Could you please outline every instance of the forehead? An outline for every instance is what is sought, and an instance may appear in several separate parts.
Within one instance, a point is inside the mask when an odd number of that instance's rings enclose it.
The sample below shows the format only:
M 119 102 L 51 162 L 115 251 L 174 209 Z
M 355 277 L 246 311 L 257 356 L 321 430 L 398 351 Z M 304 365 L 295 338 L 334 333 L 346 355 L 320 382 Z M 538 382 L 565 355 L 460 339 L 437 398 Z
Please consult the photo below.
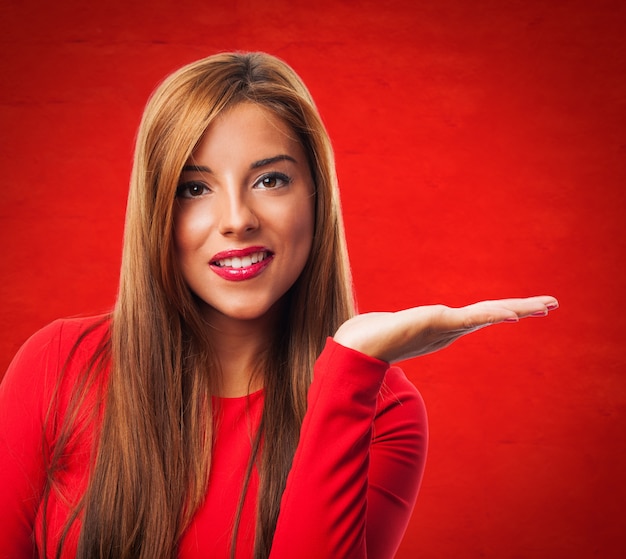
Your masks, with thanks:
M 217 117 L 207 128 L 193 153 L 194 160 L 209 159 L 216 163 L 229 161 L 236 157 L 262 158 L 280 153 L 285 153 L 303 159 L 304 151 L 301 144 L 292 128 L 275 113 L 263 106 L 249 102 L 242 102 L 231 107 Z

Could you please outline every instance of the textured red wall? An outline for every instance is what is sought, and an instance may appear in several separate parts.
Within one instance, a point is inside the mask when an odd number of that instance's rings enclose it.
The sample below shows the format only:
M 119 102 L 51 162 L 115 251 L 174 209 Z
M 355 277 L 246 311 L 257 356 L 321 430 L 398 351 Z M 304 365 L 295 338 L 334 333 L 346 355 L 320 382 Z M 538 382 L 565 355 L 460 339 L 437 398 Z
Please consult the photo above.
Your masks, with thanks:
M 0 234 L 0 367 L 2 371 L 28 334 L 56 317 L 110 309 L 115 296 L 126 193 L 134 135 L 145 99 L 160 78 L 182 64 L 220 50 L 265 50 L 288 60 L 310 85 L 334 141 L 356 286 L 362 310 L 389 309 L 436 302 L 460 305 L 484 298 L 549 293 L 559 297 L 562 308 L 548 318 L 485 330 L 441 353 L 407 363 L 405 369 L 424 394 L 431 420 L 431 447 L 423 489 L 399 558 L 618 558 L 625 556 L 626 446 L 625 270 L 626 102 L 626 8 L 622 1 L 390 1 L 322 0 L 301 6 L 282 0 L 218 2 L 117 2 L 118 6 L 63 0 L 56 2 L 4 2 L 0 8 L 1 71 L 0 120 L 2 128 Z

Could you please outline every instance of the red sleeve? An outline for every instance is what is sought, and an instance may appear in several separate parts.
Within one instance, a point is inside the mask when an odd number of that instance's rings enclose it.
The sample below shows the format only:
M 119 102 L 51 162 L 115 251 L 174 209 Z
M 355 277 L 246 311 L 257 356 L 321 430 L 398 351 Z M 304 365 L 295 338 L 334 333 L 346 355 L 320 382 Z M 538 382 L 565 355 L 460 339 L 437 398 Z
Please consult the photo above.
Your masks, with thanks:
M 50 381 L 57 376 L 61 322 L 55 322 L 32 336 L 19 351 L 10 365 L 0 387 L 0 559 L 15 559 L 31 558 L 35 556 L 33 534 L 34 521 L 41 497 L 45 478 L 43 455 L 43 429 L 44 419 L 53 385 Z
M 54 444 L 55 437 L 54 426 L 45 424 L 52 395 L 59 389 L 59 400 L 55 401 L 54 415 L 57 422 L 62 420 L 68 397 L 76 380 L 102 337 L 106 323 L 102 316 L 86 319 L 75 319 L 55 321 L 32 336 L 17 353 L 0 385 L 0 559 L 29 559 L 36 556 L 34 535 L 46 477 L 45 447 Z M 80 350 L 68 361 L 69 354 L 83 332 L 90 328 L 93 334 L 81 342 Z M 72 490 L 78 491 L 81 478 L 75 476 L 71 481 Z M 67 365 L 67 373 L 60 385 L 60 372 Z
M 423 473 L 427 442 L 427 426 L 424 405 L 419 394 L 400 369 L 342 346 L 330 339 L 315 366 L 314 380 L 309 391 L 308 408 L 302 427 L 300 439 L 283 498 L 270 558 L 283 559 L 298 557 L 302 559 L 368 558 L 380 559 L 393 557 L 401 541 L 413 508 Z

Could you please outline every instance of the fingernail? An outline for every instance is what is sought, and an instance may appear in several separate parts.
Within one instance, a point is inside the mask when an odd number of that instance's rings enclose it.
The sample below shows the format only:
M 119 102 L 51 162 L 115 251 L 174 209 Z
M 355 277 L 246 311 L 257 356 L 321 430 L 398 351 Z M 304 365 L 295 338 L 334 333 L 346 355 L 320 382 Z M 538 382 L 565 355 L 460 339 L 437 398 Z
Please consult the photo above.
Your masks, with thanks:
M 555 302 L 553 303 L 547 304 L 546 306 L 548 310 L 554 310 L 558 308 L 559 304 Z
M 533 312 L 531 316 L 535 317 L 539 317 L 546 316 L 548 313 L 547 309 L 542 311 Z
M 512 317 L 505 319 L 504 322 L 510 323 L 514 323 L 519 322 L 519 318 L 517 317 Z

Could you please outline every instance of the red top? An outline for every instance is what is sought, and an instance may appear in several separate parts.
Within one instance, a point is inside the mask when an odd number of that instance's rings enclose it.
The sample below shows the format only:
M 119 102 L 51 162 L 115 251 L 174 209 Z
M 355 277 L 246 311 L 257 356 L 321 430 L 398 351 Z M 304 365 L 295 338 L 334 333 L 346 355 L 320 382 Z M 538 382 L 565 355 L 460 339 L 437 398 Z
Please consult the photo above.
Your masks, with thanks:
M 342 346 L 330 338 L 316 364 L 299 443 L 285 491 L 271 553 L 271 559 L 393 558 L 406 528 L 422 478 L 427 444 L 427 422 L 422 398 L 400 369 Z M 0 387 L 0 559 L 23 559 L 44 556 L 41 549 L 42 493 L 45 477 L 45 448 L 54 445 L 53 425 L 44 429 L 45 414 L 60 371 L 80 332 L 93 323 L 95 319 L 76 319 L 56 321 L 31 337 L 16 355 Z M 258 425 L 263 403 L 262 390 L 246 397 L 216 399 L 220 411 L 207 496 L 180 543 L 179 559 L 228 557 L 233 520 L 245 470 L 250 457 L 251 435 Z M 53 490 L 48 507 L 49 557 L 58 540 L 58 530 L 64 526 L 68 513 L 67 498 L 73 503 L 86 486 L 93 430 L 89 426 L 70 442 L 70 453 L 59 478 L 59 490 Z M 59 407 L 62 415 L 76 380 L 109 324 L 105 323 L 87 335 L 70 364 L 60 391 Z M 252 557 L 258 478 L 253 474 L 239 529 L 237 558 Z M 64 558 L 74 557 L 78 531 L 76 524 L 65 547 Z

